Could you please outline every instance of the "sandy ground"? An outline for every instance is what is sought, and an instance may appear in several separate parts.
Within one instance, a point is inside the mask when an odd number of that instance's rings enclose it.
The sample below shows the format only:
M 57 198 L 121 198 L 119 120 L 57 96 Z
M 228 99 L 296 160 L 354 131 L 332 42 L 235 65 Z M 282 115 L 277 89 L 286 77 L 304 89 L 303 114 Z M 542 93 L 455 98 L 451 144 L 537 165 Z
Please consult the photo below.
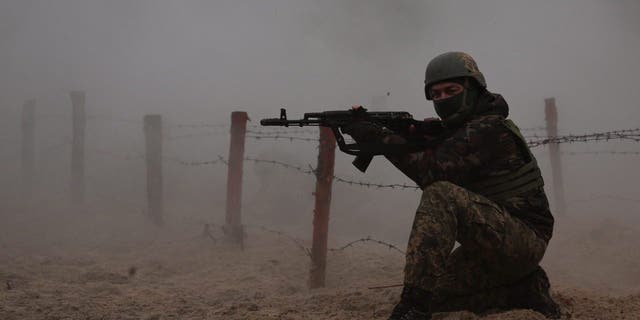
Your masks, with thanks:
M 0 320 L 19 319 L 385 319 L 399 296 L 400 288 L 372 289 L 368 287 L 401 283 L 403 257 L 401 253 L 371 242 L 358 243 L 344 250 L 328 253 L 327 288 L 311 290 L 307 287 L 309 258 L 296 242 L 287 237 L 255 228 L 247 228 L 246 248 L 243 252 L 235 245 L 221 241 L 216 242 L 202 234 L 203 225 L 191 224 L 179 230 L 165 228 L 138 233 L 133 225 L 109 236 L 97 235 L 93 242 L 71 245 L 78 234 L 67 233 L 68 239 L 51 241 L 45 246 L 3 240 L 0 256 Z M 640 254 L 637 249 L 638 232 L 620 223 L 599 220 L 579 225 L 565 221 L 560 225 L 544 263 L 552 280 L 553 294 L 567 315 L 575 319 L 640 319 Z M 482 319 L 545 319 L 540 315 L 528 310 L 516 310 L 487 316 Z M 434 319 L 479 319 L 473 313 L 437 314 Z M 338 247 L 349 239 L 333 239 L 331 245 Z M 216 228 L 212 233 L 216 238 L 222 235 Z M 84 233 L 93 232 L 89 227 Z

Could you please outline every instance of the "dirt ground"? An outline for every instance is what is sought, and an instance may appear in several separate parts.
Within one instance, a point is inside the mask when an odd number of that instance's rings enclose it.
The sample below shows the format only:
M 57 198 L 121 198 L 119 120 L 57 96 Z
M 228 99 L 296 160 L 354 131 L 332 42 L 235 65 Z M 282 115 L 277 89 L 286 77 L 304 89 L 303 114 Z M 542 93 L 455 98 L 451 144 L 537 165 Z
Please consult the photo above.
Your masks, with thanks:
M 257 228 L 247 228 L 246 246 L 243 252 L 235 245 L 203 236 L 203 225 L 193 223 L 181 228 L 154 228 L 141 232 L 134 224 L 108 233 L 99 228 L 101 221 L 94 221 L 94 227 L 85 227 L 79 232 L 72 222 L 60 230 L 66 237 L 43 233 L 38 235 L 47 244 L 14 240 L 16 234 L 42 231 L 25 229 L 5 230 L 0 253 L 0 319 L 303 319 L 385 319 L 398 298 L 400 288 L 372 289 L 368 287 L 401 284 L 403 254 L 373 242 L 359 242 L 346 249 L 328 253 L 327 288 L 311 290 L 307 287 L 309 258 L 301 246 L 309 247 L 309 241 L 297 242 L 283 235 Z M 636 229 L 608 220 L 596 220 L 577 224 L 568 220 L 560 222 L 544 264 L 550 275 L 555 299 L 561 304 L 567 317 L 575 319 L 640 319 L 640 255 L 636 246 L 640 237 Z M 527 310 L 516 310 L 486 316 L 482 319 L 545 319 L 540 314 Z M 435 319 L 480 319 L 475 314 L 464 313 L 436 314 Z M 352 239 L 332 239 L 330 246 L 338 247 Z M 75 241 L 94 233 L 93 241 Z M 221 232 L 214 228 L 210 234 L 219 239 Z

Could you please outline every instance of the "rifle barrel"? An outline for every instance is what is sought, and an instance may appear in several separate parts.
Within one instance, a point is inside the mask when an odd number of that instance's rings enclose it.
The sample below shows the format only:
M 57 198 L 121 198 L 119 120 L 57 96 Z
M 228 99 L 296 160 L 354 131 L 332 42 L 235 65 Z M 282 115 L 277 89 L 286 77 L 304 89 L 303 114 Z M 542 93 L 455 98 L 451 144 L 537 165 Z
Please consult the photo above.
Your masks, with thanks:
M 268 119 L 262 119 L 259 123 L 263 126 L 286 126 L 284 127 L 291 126 L 319 126 L 320 122 L 317 120 L 307 120 L 303 119 L 297 120 L 287 120 L 276 118 L 270 118 Z

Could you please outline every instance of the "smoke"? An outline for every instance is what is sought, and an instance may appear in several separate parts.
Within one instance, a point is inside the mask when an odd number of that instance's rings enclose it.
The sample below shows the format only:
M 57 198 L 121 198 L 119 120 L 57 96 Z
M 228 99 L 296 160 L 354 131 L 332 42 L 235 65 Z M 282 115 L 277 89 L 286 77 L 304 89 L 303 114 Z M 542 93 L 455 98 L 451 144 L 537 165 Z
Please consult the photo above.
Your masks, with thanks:
M 145 225 L 145 166 L 140 156 L 144 151 L 142 116 L 153 113 L 163 115 L 166 137 L 190 136 L 165 142 L 165 156 L 189 162 L 205 161 L 227 156 L 229 112 L 247 110 L 253 126 L 262 118 L 278 116 L 279 108 L 286 107 L 290 118 L 302 117 L 304 112 L 343 109 L 352 105 L 387 104 L 375 107 L 410 112 L 418 119 L 435 115 L 423 92 L 424 68 L 431 57 L 450 50 L 465 51 L 474 56 L 487 79 L 489 90 L 503 94 L 511 106 L 510 115 L 521 128 L 544 126 L 544 98 L 555 97 L 559 109 L 559 133 L 586 133 L 637 127 L 640 118 L 637 58 L 640 54 L 640 5 L 637 1 L 569 0 L 565 1 L 459 0 L 446 1 L 374 0 L 189 0 L 90 1 L 84 0 L 7 0 L 0 2 L 0 204 L 2 240 L 17 244 L 33 241 L 47 247 L 55 239 L 83 242 L 100 233 L 106 242 L 117 235 L 138 236 L 136 228 Z M 638 205 L 620 198 L 637 199 L 637 155 L 563 155 L 565 189 L 572 216 L 632 221 Z M 246 163 L 244 173 L 244 221 L 279 226 L 301 237 L 311 237 L 314 177 L 280 167 Z M 371 235 L 400 244 L 406 240 L 420 192 L 369 188 L 334 183 L 330 233 L 338 238 Z M 223 222 L 226 197 L 226 166 L 181 166 L 177 160 L 164 163 L 168 222 Z M 69 147 L 71 132 L 71 110 L 68 91 L 83 90 L 87 93 L 87 164 L 88 214 L 78 220 L 68 209 Z M 29 214 L 20 205 L 20 117 L 23 101 L 36 98 L 36 190 Z M 317 143 L 306 141 L 249 139 L 246 146 L 246 155 L 291 163 L 304 168 L 317 166 Z M 380 157 L 363 176 L 351 166 L 352 157 L 337 153 L 336 175 L 349 180 L 402 184 L 410 181 Z M 638 151 L 637 143 L 621 142 L 562 144 L 562 151 Z M 543 170 L 549 195 L 553 192 L 547 148 L 536 148 L 534 152 Z

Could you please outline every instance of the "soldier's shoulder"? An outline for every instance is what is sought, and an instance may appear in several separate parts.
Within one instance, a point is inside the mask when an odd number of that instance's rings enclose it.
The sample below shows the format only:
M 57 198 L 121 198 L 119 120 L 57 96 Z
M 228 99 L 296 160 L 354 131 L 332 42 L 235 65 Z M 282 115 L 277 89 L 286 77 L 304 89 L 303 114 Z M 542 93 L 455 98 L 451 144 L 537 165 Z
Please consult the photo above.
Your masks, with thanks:
M 476 115 L 468 122 L 473 123 L 492 123 L 501 124 L 504 120 L 505 122 L 505 118 L 503 115 L 495 114 L 484 114 L 480 115 Z
M 472 118 L 467 124 L 467 128 L 469 129 L 482 130 L 503 128 L 503 124 L 505 120 L 505 116 L 494 114 L 489 114 L 485 115 L 478 115 Z

